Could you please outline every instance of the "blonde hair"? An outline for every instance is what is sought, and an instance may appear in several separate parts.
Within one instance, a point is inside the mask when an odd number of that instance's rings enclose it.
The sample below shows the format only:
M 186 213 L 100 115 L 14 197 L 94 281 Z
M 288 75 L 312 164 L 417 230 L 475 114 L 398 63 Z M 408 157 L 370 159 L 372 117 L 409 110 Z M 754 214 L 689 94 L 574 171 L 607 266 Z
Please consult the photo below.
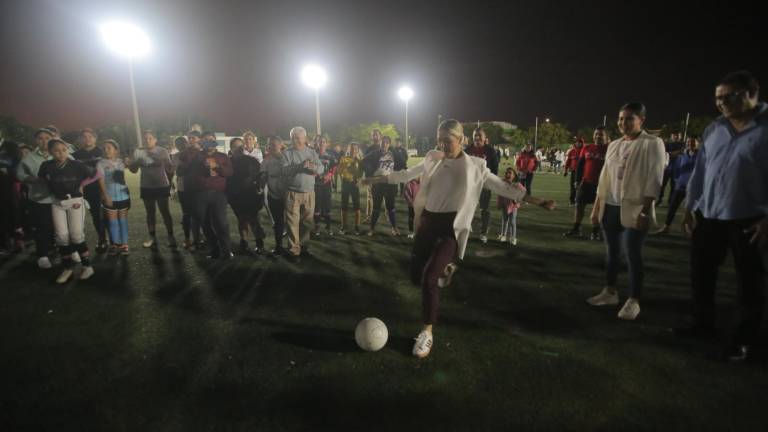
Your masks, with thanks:
M 459 139 L 463 143 L 466 139 L 464 132 L 463 125 L 458 120 L 454 119 L 448 119 L 441 122 L 438 128 L 438 132 L 443 131 L 448 133 Z

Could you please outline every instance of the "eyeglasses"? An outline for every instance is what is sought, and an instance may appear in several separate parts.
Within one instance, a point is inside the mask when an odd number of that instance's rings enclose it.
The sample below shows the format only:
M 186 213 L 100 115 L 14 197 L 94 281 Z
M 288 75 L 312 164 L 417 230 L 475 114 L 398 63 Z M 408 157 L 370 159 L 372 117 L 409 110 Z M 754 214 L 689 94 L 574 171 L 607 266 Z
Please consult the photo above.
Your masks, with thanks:
M 717 103 L 733 104 L 739 101 L 739 100 L 747 90 L 741 90 L 743 91 L 732 92 L 727 94 L 715 96 L 714 98 L 714 102 Z

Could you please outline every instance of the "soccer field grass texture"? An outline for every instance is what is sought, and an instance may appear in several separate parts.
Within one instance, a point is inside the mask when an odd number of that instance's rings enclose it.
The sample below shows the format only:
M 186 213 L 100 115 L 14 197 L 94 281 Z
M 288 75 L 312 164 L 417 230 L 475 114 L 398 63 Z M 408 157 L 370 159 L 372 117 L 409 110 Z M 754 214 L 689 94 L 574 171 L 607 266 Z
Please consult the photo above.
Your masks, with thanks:
M 625 429 L 702 429 L 761 430 L 765 424 L 764 406 L 768 380 L 764 365 L 730 366 L 708 358 L 716 343 L 677 341 L 666 329 L 685 323 L 689 295 L 687 245 L 675 225 L 672 236 L 648 238 L 645 249 L 646 289 L 638 321 L 622 322 L 615 317 L 619 307 L 591 308 L 583 300 L 603 287 L 603 244 L 562 238 L 573 214 L 567 203 L 567 179 L 543 172 L 534 179 L 534 195 L 555 198 L 561 206 L 553 213 L 523 205 L 518 218 L 518 247 L 496 243 L 500 220 L 493 196 L 491 239 L 486 246 L 473 239 L 451 287 L 443 290 L 433 352 L 427 360 L 414 359 L 409 352 L 420 325 L 421 293 L 407 279 L 411 240 L 391 237 L 383 216 L 377 237 L 325 236 L 310 242 L 314 258 L 295 266 L 280 259 L 236 257 L 232 262 L 207 262 L 202 254 L 170 251 L 160 227 L 158 252 L 140 248 L 147 231 L 135 176 L 130 176 L 133 206 L 130 215 L 131 256 L 95 258 L 96 275 L 89 281 L 55 285 L 56 270 L 36 270 L 33 257 L 13 256 L 0 264 L 0 384 L 0 430 L 36 427 L 47 430 L 396 430 Z M 356 322 L 370 315 L 384 320 L 389 330 L 390 340 L 382 351 L 366 354 L 354 344 Z M 735 316 L 735 279 L 729 264 L 723 272 L 718 297 L 722 335 Z M 406 233 L 407 212 L 403 199 L 398 199 L 398 225 Z M 177 240 L 182 238 L 178 202 L 172 201 Z M 229 212 L 233 245 L 237 242 L 235 219 Z M 339 194 L 334 194 L 334 219 L 337 223 Z M 627 284 L 624 272 L 618 281 L 623 294 Z M 87 240 L 94 246 L 92 229 Z

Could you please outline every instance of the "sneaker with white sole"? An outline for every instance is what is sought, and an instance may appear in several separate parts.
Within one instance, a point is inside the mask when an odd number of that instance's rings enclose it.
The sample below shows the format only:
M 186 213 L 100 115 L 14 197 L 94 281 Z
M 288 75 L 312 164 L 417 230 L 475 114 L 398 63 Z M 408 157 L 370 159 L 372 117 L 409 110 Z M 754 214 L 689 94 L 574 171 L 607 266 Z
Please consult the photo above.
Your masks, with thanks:
M 80 276 L 79 275 L 80 280 L 85 280 L 91 277 L 95 273 L 93 267 L 91 266 L 84 266 L 81 271 Z
M 72 252 L 71 257 L 72 261 L 76 263 L 80 263 L 81 262 L 81 258 L 78 252 Z
M 487 236 L 485 235 L 481 235 L 480 238 L 481 243 L 486 244 L 488 240 Z
M 156 241 L 154 238 L 150 238 L 142 243 L 142 246 L 145 248 L 151 248 L 155 245 Z
M 516 246 L 517 244 L 517 238 L 515 237 L 511 237 L 509 241 L 511 245 Z
M 614 291 L 612 293 L 606 286 L 599 294 L 591 297 L 586 300 L 587 303 L 594 306 L 613 305 L 619 305 L 619 300 L 618 293 Z
M 424 330 L 420 332 L 415 341 L 412 352 L 415 357 L 419 358 L 423 358 L 427 357 L 430 353 L 434 342 L 432 333 Z
M 507 241 L 507 237 L 505 235 L 501 235 L 498 237 L 498 241 L 503 243 Z
M 67 282 L 72 275 L 74 271 L 70 268 L 68 268 L 63 270 L 61 274 L 57 277 L 56 282 L 59 284 L 63 284 Z
M 407 236 L 408 239 L 413 239 L 414 237 L 414 233 L 412 232 L 410 232 Z
M 44 257 L 40 257 L 37 261 L 37 264 L 40 269 L 48 269 L 52 268 L 52 264 L 48 256 L 42 256 Z
M 455 263 L 450 263 L 444 268 L 443 276 L 438 278 L 438 286 L 441 288 L 445 288 L 451 284 L 453 274 L 457 271 L 458 267 Z
M 638 300 L 634 298 L 628 298 L 621 310 L 617 314 L 618 318 L 625 320 L 635 320 L 640 312 L 640 308 Z

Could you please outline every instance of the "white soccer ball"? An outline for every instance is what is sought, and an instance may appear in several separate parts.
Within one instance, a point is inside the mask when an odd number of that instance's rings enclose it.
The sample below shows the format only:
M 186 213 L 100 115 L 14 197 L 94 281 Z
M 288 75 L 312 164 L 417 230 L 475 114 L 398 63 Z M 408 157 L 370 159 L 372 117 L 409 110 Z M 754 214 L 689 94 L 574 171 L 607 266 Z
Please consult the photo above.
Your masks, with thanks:
M 388 339 L 388 331 L 386 325 L 380 320 L 376 318 L 365 318 L 358 323 L 355 330 L 355 338 L 356 342 L 360 348 L 366 351 L 373 352 L 377 351 L 384 347 Z

